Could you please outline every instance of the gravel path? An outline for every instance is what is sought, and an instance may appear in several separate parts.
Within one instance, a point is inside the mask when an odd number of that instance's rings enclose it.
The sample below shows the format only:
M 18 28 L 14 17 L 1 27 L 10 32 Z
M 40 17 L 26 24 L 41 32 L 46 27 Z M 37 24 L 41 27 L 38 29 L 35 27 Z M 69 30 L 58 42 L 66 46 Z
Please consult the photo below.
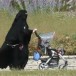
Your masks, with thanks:
M 64 56 L 64 57 L 68 62 L 67 70 L 68 69 L 76 69 L 76 56 Z M 38 61 L 33 60 L 32 56 L 30 59 L 29 57 L 29 60 L 25 68 L 26 69 L 38 69 L 38 67 L 41 62 L 40 60 Z M 60 59 L 59 63 L 62 64 L 64 63 L 62 59 Z
M 38 67 L 41 62 L 40 60 L 38 61 L 33 60 L 33 57 L 29 57 L 28 63 L 27 64 L 24 70 L 33 70 L 38 69 Z M 68 65 L 66 69 L 76 70 L 76 56 L 64 56 L 64 58 L 68 61 Z M 10 71 L 9 67 L 5 68 L 7 69 L 0 69 L 0 71 Z M 61 58 L 59 63 L 62 64 L 63 62 L 63 60 Z M 44 56 L 44 58 L 45 58 L 45 57 Z M 55 68 L 54 67 L 54 69 L 55 69 Z

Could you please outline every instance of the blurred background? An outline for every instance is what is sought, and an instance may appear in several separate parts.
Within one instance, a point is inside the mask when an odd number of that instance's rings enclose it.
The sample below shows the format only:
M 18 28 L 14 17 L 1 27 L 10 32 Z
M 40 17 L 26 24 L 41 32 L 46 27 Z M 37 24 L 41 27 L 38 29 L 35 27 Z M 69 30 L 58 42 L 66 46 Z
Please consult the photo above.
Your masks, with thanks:
M 71 55 L 76 54 L 76 0 L 0 0 L 0 46 L 1 46 L 4 40 L 6 35 L 12 24 L 14 19 L 17 12 L 22 9 L 26 9 L 28 13 L 28 15 L 27 22 L 31 30 L 32 29 L 37 28 L 38 30 L 39 35 L 41 33 L 51 32 L 55 32 L 55 36 L 53 40 L 50 44 L 53 48 L 58 48 L 60 46 L 64 46 L 62 47 L 66 50 L 66 54 Z M 30 48 L 30 56 L 32 53 L 36 48 L 37 43 L 37 39 L 33 33 L 32 38 L 29 46 Z

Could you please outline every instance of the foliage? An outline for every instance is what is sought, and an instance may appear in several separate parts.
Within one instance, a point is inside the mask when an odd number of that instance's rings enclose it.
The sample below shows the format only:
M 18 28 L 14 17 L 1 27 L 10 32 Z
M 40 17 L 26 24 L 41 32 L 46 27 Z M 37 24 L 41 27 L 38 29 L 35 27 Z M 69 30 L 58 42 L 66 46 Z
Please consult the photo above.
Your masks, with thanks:
M 64 48 L 65 52 L 66 50 L 65 54 L 70 55 L 76 55 L 76 39 L 71 38 L 73 37 L 62 35 L 58 36 L 56 36 L 50 45 L 51 47 L 56 49 L 60 47 L 63 48 Z M 37 51 L 37 39 L 33 39 L 31 43 L 30 44 L 30 50 L 31 56 L 36 49 Z
M 24 0 L 16 1 L 18 0 L 11 0 L 10 3 L 10 7 L 11 11 L 13 9 L 14 13 L 16 11 L 18 11 L 22 9 L 26 9 L 25 3 Z M 11 7 L 12 7 L 12 8 L 11 9 Z
M 24 0 L 20 0 L 22 6 L 25 11 L 26 8 Z
M 53 76 L 76 76 L 76 70 L 59 70 L 55 69 L 57 70 L 25 70 L 27 71 L 23 70 L 19 70 L 21 71 L 17 70 L 7 71 L 2 71 L 0 72 L 0 76 L 48 76 L 52 75 Z
M 12 0 L 10 3 L 10 5 L 13 9 L 14 7 L 14 10 L 20 10 L 21 8 L 18 2 L 14 0 Z
M 76 54 L 76 40 L 74 39 L 71 38 L 73 37 L 63 35 L 59 37 L 56 37 L 55 42 L 54 40 L 55 44 L 54 42 L 55 45 L 53 45 L 57 47 L 59 45 L 63 45 L 64 48 L 66 52 L 66 54 L 70 55 L 69 54 L 71 55 L 74 54 L 72 55 Z

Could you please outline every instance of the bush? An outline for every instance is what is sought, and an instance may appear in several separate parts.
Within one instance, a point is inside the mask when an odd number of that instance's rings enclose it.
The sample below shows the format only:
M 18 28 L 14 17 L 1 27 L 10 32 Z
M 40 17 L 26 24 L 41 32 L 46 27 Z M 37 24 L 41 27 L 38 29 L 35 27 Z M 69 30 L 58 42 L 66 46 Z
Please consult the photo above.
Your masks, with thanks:
M 69 35 L 65 36 L 67 35 L 63 35 L 61 36 L 56 36 L 51 44 L 52 48 L 56 48 L 57 49 L 59 47 L 63 47 L 66 52 L 64 53 L 67 55 L 76 55 L 76 40 L 72 37 L 74 36 L 67 36 Z M 36 49 L 37 45 L 37 39 L 34 38 L 34 40 L 33 38 L 30 44 L 30 54 L 31 56 Z
M 57 46 L 62 44 L 65 50 L 67 55 L 71 54 L 70 55 L 76 54 L 76 40 L 71 37 L 73 36 L 66 36 L 64 35 L 60 37 L 56 37 L 54 42 L 54 46 L 56 46 L 57 48 Z

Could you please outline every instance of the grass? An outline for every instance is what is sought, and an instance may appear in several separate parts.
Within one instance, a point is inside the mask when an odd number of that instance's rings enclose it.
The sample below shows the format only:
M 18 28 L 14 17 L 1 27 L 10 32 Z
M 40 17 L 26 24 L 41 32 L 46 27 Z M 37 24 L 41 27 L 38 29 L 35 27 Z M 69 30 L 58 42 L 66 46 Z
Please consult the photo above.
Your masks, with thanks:
M 1 11 L 0 9 L 0 46 L 1 46 L 4 40 L 7 33 L 11 26 L 14 19 L 13 20 L 14 17 L 10 15 L 5 11 Z
M 29 22 L 30 27 L 35 28 L 35 27 L 39 29 L 37 30 L 40 32 L 46 32 L 55 31 L 57 35 L 58 34 L 71 34 L 76 33 L 75 29 L 76 31 L 76 16 L 73 16 L 72 13 L 69 15 L 68 16 L 69 13 L 64 12 L 62 13 L 52 13 L 48 14 L 46 13 L 42 14 L 38 13 L 40 14 L 29 15 L 28 20 L 28 24 Z
M 74 36 L 74 40 L 76 37 L 76 14 L 73 12 L 55 12 L 53 13 L 28 13 L 28 17 L 27 20 L 28 24 L 31 29 L 37 28 L 39 33 L 48 32 L 52 32 L 50 31 L 55 32 L 56 32 L 56 36 L 58 36 L 58 38 L 61 38 L 63 35 Z M 16 15 L 12 16 L 7 13 L 7 11 L 0 11 L 0 46 L 1 46 L 4 40 L 6 35 L 12 24 L 15 16 Z M 33 40 L 35 39 L 31 39 L 31 41 Z
M 72 13 L 62 12 L 64 13 L 43 13 L 45 14 L 40 13 L 32 14 L 28 14 L 28 19 L 27 20 L 29 27 L 33 29 L 33 28 L 37 28 L 39 32 L 46 32 L 55 31 L 57 35 L 58 34 L 70 34 L 68 35 L 75 34 L 76 32 L 76 16 L 73 16 Z M 13 22 L 14 18 L 15 17 L 10 16 L 6 11 L 0 11 L 0 37 L 4 38 L 4 34 L 5 36 L 11 26 Z
M 0 76 L 76 76 L 76 70 L 47 70 L 41 71 L 41 70 L 27 71 L 22 71 L 24 70 L 20 71 L 14 70 L 16 71 L 4 71 L 0 72 Z

